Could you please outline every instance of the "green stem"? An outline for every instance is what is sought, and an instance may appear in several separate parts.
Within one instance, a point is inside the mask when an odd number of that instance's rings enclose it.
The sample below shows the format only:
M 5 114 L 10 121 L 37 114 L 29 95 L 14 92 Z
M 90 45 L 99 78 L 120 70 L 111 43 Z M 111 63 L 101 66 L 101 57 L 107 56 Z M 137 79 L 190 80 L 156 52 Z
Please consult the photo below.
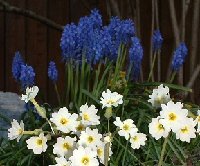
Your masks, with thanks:
M 126 155 L 128 145 L 129 139 L 128 139 L 126 144 L 124 156 L 123 157 L 122 166 L 124 166 Z
M 170 83 L 172 83 L 174 80 L 176 73 L 176 71 L 174 71 L 171 76 L 171 78 L 169 82 Z
M 168 137 L 170 136 L 166 137 L 163 144 L 161 153 L 159 161 L 158 166 L 162 166 L 163 164 L 164 155 L 166 150 L 166 146 L 168 141 Z
M 109 122 L 110 122 L 108 117 L 108 133 L 110 133 L 110 129 Z
M 156 57 L 156 52 L 154 52 L 154 55 L 152 64 L 151 69 L 149 75 L 147 83 L 148 82 L 149 82 L 152 77 L 152 81 L 153 79 L 153 71 L 155 63 Z
M 58 91 L 57 84 L 55 83 L 54 85 L 57 97 L 57 99 L 59 103 L 60 107 L 61 105 L 61 100 L 60 95 Z
M 66 101 L 66 105 L 69 105 L 70 101 L 70 88 L 71 76 L 70 65 L 72 65 L 71 62 L 67 64 L 67 90 Z
M 35 131 L 23 131 L 23 134 L 28 135 L 35 135 Z
M 108 166 L 109 157 L 110 143 L 111 142 L 108 142 L 105 147 L 106 147 L 105 156 L 105 162 L 104 160 L 105 164 L 104 162 L 105 166 Z M 108 117 L 108 133 L 110 138 L 110 130 L 109 121 L 110 123 L 109 119 Z

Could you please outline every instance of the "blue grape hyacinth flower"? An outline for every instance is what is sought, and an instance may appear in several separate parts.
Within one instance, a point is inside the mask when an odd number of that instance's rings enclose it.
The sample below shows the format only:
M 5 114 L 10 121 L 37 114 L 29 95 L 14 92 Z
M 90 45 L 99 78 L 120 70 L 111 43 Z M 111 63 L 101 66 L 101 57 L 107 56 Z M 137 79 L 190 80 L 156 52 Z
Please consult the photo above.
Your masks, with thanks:
M 55 62 L 51 61 L 49 64 L 48 69 L 48 75 L 49 79 L 53 81 L 55 83 L 57 81 L 58 77 L 58 72 Z
M 62 34 L 60 45 L 62 52 L 62 59 L 66 61 L 72 59 L 76 61 L 77 60 L 81 60 L 81 49 L 82 49 L 80 45 L 80 41 L 78 28 L 75 24 L 71 23 L 73 24 L 69 24 L 64 27 L 64 30 Z
M 143 48 L 141 44 L 140 39 L 137 37 L 133 37 L 131 38 L 132 42 L 131 46 L 129 50 L 129 56 L 130 64 L 132 67 L 132 75 L 134 80 L 137 80 L 140 72 L 140 69 L 143 57 Z
M 161 49 L 163 41 L 163 38 L 161 34 L 160 30 L 155 30 L 153 34 L 152 40 L 153 44 L 153 51 L 157 51 Z
M 23 59 L 20 53 L 20 52 L 17 51 L 15 54 L 15 55 L 12 62 L 12 74 L 15 80 L 18 81 L 20 80 L 21 70 L 21 65 L 24 65 L 25 64 Z
M 27 87 L 33 86 L 35 82 L 35 74 L 34 70 L 30 65 L 29 67 L 26 63 L 26 65 L 21 65 L 21 68 L 20 81 L 22 88 L 25 89 Z
M 118 50 L 121 44 L 129 44 L 131 41 L 131 36 L 132 38 L 135 34 L 135 27 L 133 21 L 129 19 L 127 20 L 121 20 L 117 17 L 112 17 L 109 25 L 104 27 L 105 30 L 107 30 L 111 37 L 111 40 L 112 42 L 109 47 L 110 51 L 110 54 L 108 54 L 108 58 L 111 60 L 115 61 L 117 58 L 118 54 Z
M 74 23 L 66 25 L 62 34 L 60 46 L 62 51 L 62 56 L 65 61 L 67 61 L 71 59 L 75 61 L 76 62 L 80 62 L 82 59 L 82 55 L 86 56 L 87 62 L 90 63 L 94 62 L 99 59 L 100 50 L 102 49 L 96 47 L 101 47 L 96 45 L 96 39 L 99 39 L 99 33 L 102 27 L 102 17 L 99 13 L 98 10 L 94 9 L 95 10 L 92 10 L 90 15 L 80 18 L 78 25 L 75 25 Z M 91 42 L 93 41 L 94 43 Z
M 183 64 L 188 53 L 188 50 L 186 44 L 183 42 L 181 42 L 174 52 L 173 57 L 172 64 L 172 68 L 174 71 L 178 71 L 181 67 Z

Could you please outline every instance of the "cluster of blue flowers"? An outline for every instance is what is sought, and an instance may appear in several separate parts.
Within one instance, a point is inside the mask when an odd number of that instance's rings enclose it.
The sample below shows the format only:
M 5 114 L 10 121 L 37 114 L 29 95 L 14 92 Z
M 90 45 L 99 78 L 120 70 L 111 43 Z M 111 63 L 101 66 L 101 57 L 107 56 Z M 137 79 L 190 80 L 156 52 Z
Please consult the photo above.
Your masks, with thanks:
M 138 76 L 139 76 L 141 64 L 143 57 L 143 49 L 139 38 L 135 37 L 133 37 L 131 38 L 132 42 L 129 52 L 129 61 L 131 62 L 129 62 L 133 69 L 132 76 L 133 74 L 133 79 L 137 80 Z
M 29 87 L 34 85 L 35 81 L 35 73 L 33 68 L 31 67 L 33 66 L 28 66 L 26 63 L 25 65 L 21 65 L 21 73 L 20 78 L 21 84 L 23 88 Z
M 161 49 L 163 41 L 163 38 L 161 34 L 160 30 L 155 30 L 153 34 L 152 40 L 153 46 L 153 51 L 157 51 Z
M 12 71 L 13 77 L 14 77 L 16 81 L 20 82 L 22 89 L 24 89 L 29 86 L 33 86 L 35 82 L 35 74 L 34 69 L 30 66 L 29 66 L 26 64 L 25 63 L 20 53 L 21 52 L 16 52 L 14 58 L 13 57 L 12 67 Z
M 132 69 L 132 75 L 135 80 L 139 77 L 140 70 L 143 57 L 143 48 L 141 44 L 140 40 L 135 34 L 135 28 L 134 24 L 130 19 L 122 20 L 117 17 L 112 17 L 109 24 L 107 26 L 103 26 L 102 17 L 99 13 L 99 11 L 95 9 L 96 10 L 92 10 L 90 15 L 80 18 L 78 24 L 71 23 L 66 25 L 62 34 L 61 40 L 60 44 L 62 52 L 62 57 L 65 62 L 71 61 L 76 63 L 81 64 L 83 57 L 89 65 L 93 65 L 97 64 L 101 60 L 108 59 L 115 62 L 117 59 L 120 46 L 125 45 L 128 50 L 129 48 L 129 64 Z M 19 52 L 16 52 L 13 60 L 12 69 L 13 76 L 16 80 L 20 82 L 23 88 L 34 85 L 35 77 L 35 73 L 33 68 L 24 63 L 24 61 Z M 174 57 L 172 63 L 172 68 L 174 71 L 178 71 L 182 65 L 188 52 L 186 45 L 183 43 L 181 43 L 174 53 Z M 163 41 L 163 38 L 159 30 L 155 30 L 152 37 L 153 47 L 153 51 L 157 51 L 161 49 Z M 48 67 L 48 75 L 49 79 L 55 83 L 58 78 L 58 72 L 56 67 L 55 62 L 51 61 Z
M 17 51 L 15 54 L 14 59 L 13 57 L 12 68 L 12 73 L 15 80 L 18 81 L 20 80 L 21 70 L 21 65 L 24 65 L 25 64 L 23 59 L 20 53 L 20 52 Z
M 48 68 L 48 75 L 49 79 L 55 83 L 57 81 L 58 77 L 58 73 L 57 68 L 55 62 L 51 61 L 50 62 Z
M 183 42 L 181 42 L 174 52 L 173 57 L 172 64 L 172 68 L 174 71 L 178 71 L 181 67 L 183 64 L 188 53 L 188 50 L 185 43 Z
M 76 61 L 81 61 L 84 55 L 88 63 L 92 65 L 98 63 L 102 58 L 107 57 L 111 60 L 115 61 L 117 58 L 118 49 L 121 44 L 126 44 L 130 43 L 131 39 L 135 34 L 134 23 L 130 20 L 121 20 L 117 17 L 112 17 L 110 23 L 107 27 L 102 25 L 102 17 L 97 10 L 92 10 L 90 15 L 80 19 L 78 24 L 76 26 L 74 23 L 66 25 L 62 34 L 60 46 L 61 46 L 63 59 L 67 61 L 67 60 L 72 59 Z

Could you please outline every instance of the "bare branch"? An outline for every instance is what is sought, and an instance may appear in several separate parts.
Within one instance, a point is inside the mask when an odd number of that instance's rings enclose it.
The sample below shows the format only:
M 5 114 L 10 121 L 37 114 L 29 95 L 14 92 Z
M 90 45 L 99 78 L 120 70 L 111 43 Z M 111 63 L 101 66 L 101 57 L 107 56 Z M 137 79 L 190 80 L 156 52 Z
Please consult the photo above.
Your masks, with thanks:
M 156 0 L 154 1 L 155 9 L 155 17 L 156 29 L 159 29 L 159 19 L 158 6 L 158 0 Z
M 111 14 L 112 16 L 111 11 L 111 5 L 109 0 L 107 1 L 106 2 L 107 11 L 109 18 L 111 18 Z
M 116 0 L 110 0 L 111 8 L 113 12 L 114 15 L 116 16 L 120 16 L 120 13 L 118 4 Z
M 192 76 L 187 84 L 187 86 L 188 88 L 192 88 L 195 82 L 195 81 L 197 78 L 200 72 L 200 64 L 196 67 L 195 71 L 194 71 Z M 189 95 L 187 94 L 189 93 L 185 93 L 185 96 Z
M 136 0 L 136 33 L 138 37 L 141 37 L 140 30 L 140 1 L 138 0 Z
M 151 5 L 152 10 L 151 13 L 152 13 L 151 16 L 151 28 L 150 43 L 150 51 L 149 49 L 150 53 L 150 71 L 153 66 L 152 65 L 153 59 L 153 55 L 152 46 L 153 48 L 152 38 L 154 30 L 154 22 L 155 18 L 154 20 L 155 13 L 155 9 L 154 0 L 150 1 L 152 2 Z M 152 77 L 152 81 L 154 81 L 154 73 L 153 71 Z
M 0 5 L 4 7 L 4 9 L 1 9 L 4 11 L 17 14 L 22 15 L 29 18 L 36 20 L 46 25 L 59 31 L 62 31 L 64 27 L 62 25 L 58 24 L 51 20 L 45 17 L 39 15 L 32 11 L 16 7 L 11 5 L 5 1 L 4 0 L 0 0 Z
M 182 0 L 182 23 L 180 31 L 181 41 L 185 41 L 185 21 L 186 11 L 185 0 Z M 183 84 L 183 67 L 179 70 L 178 81 L 182 86 Z
M 174 3 L 174 0 L 168 0 L 169 4 L 170 14 L 172 25 L 173 34 L 175 39 L 175 43 L 176 47 L 177 47 L 180 41 L 179 31 L 176 15 Z M 170 62 L 168 68 L 167 77 L 168 79 L 171 73 L 171 62 L 173 57 L 171 57 Z
M 200 2 L 199 0 L 195 0 L 193 1 L 194 3 L 193 17 L 192 22 L 192 27 L 191 42 L 190 49 L 191 53 L 190 51 L 191 56 L 190 54 L 191 59 L 190 64 L 190 74 L 192 74 L 194 70 L 196 60 L 197 50 L 198 41 L 198 37 L 197 33 L 198 35 L 199 23 L 199 14 Z

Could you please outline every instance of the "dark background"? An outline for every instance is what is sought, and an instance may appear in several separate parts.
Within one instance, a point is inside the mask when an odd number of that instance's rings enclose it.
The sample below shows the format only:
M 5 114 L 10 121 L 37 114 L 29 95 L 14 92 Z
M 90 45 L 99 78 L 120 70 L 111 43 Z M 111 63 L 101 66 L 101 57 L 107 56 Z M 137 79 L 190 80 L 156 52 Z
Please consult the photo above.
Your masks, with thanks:
M 144 47 L 143 74 L 144 80 L 148 77 L 151 61 L 151 56 L 150 52 L 151 44 L 151 37 L 153 29 L 159 28 L 162 33 L 164 40 L 161 55 L 161 66 L 162 70 L 160 71 L 161 81 L 165 81 L 168 76 L 168 70 L 173 51 L 180 41 L 185 41 L 189 49 L 189 54 L 184 65 L 183 70 L 176 79 L 177 83 L 187 86 L 190 80 L 194 91 L 189 97 L 196 103 L 200 103 L 200 76 L 193 77 L 195 71 L 198 75 L 200 60 L 199 54 L 200 50 L 199 14 L 200 16 L 199 5 L 199 0 L 10 0 L 4 1 L 0 0 L 0 91 L 9 91 L 19 93 L 19 86 L 12 77 L 11 68 L 12 61 L 14 54 L 17 50 L 21 52 L 25 60 L 29 65 L 33 66 L 36 72 L 36 85 L 38 85 L 44 94 L 45 101 L 55 103 L 56 98 L 52 84 L 48 79 L 47 74 L 47 68 L 49 60 L 54 60 L 57 64 L 59 72 L 59 91 L 62 91 L 64 83 L 63 79 L 64 73 L 64 65 L 61 60 L 60 41 L 62 31 L 39 21 L 38 19 L 32 19 L 21 13 L 12 10 L 13 6 L 22 9 L 30 10 L 63 26 L 71 22 L 78 22 L 79 18 L 90 13 L 91 9 L 95 8 L 99 9 L 103 17 L 104 23 L 108 23 L 111 15 L 117 15 L 123 18 L 130 18 L 134 20 L 137 30 L 137 34 L 140 38 Z M 6 6 L 4 2 L 8 2 L 10 6 Z M 157 78 L 156 71 L 155 72 L 155 79 Z

